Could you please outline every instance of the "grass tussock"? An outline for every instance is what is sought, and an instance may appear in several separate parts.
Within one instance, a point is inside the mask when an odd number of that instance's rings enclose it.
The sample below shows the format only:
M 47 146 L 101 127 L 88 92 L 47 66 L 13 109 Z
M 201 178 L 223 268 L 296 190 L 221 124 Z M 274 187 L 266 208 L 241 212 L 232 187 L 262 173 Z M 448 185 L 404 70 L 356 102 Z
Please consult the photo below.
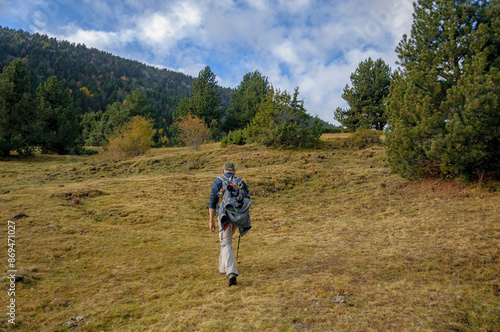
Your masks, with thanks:
M 14 213 L 24 213 L 27 217 L 16 220 L 16 253 L 18 273 L 26 277 L 16 284 L 17 324 L 11 327 L 1 313 L 0 330 L 37 331 L 66 331 L 69 318 L 85 316 L 74 329 L 80 331 L 406 331 L 498 331 L 500 327 L 500 225 L 500 193 L 485 187 L 435 181 L 409 182 L 389 172 L 383 147 L 371 145 L 363 149 L 341 148 L 347 134 L 325 136 L 325 149 L 294 151 L 267 149 L 257 145 L 233 146 L 223 149 L 217 143 L 202 145 L 198 151 L 187 148 L 164 148 L 151 150 L 147 155 L 123 160 L 105 160 L 98 156 L 42 156 L 0 163 L 0 200 L 4 225 Z M 237 172 L 249 185 L 254 203 L 251 210 L 253 228 L 241 241 L 238 266 L 240 273 L 237 286 L 229 288 L 217 268 L 219 246 L 217 235 L 208 231 L 208 197 L 212 180 L 220 174 L 221 164 L 230 160 L 236 164 Z M 0 295 L 0 303 L 8 304 L 7 286 L 4 282 Z M 0 234 L 5 240 L 8 232 L 5 225 Z M 2 261 L 7 262 L 6 249 L 1 254 Z

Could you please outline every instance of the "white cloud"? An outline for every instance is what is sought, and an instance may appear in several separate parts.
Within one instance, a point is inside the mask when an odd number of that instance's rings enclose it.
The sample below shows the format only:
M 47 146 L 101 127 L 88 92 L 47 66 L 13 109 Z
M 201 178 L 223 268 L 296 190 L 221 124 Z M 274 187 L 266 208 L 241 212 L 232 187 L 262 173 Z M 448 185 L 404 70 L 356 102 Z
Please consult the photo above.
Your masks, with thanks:
M 96 30 L 86 30 L 72 26 L 70 27 L 66 27 L 67 34 L 61 35 L 57 37 L 71 42 L 84 44 L 88 47 L 93 47 L 102 50 L 107 50 L 119 48 L 122 45 L 134 41 L 134 35 L 132 31 L 121 31 L 120 33 L 114 32 L 108 32 Z
M 138 19 L 139 32 L 139 36 L 143 34 L 148 39 L 154 43 L 160 43 L 171 38 L 178 39 L 188 36 L 195 31 L 201 21 L 201 14 L 198 8 L 186 3 L 181 3 L 168 13 L 157 12 L 150 16 L 144 16 Z
M 393 68 L 396 57 L 394 50 L 402 35 L 409 32 L 412 20 L 412 0 L 358 0 L 354 1 L 288 0 L 267 1 L 263 0 L 210 0 L 206 1 L 184 0 L 151 1 L 127 0 L 120 2 L 108 0 L 84 0 L 83 5 L 65 0 L 41 0 L 34 3 L 30 2 L 17 4 L 19 10 L 9 7 L 9 14 L 27 21 L 35 30 L 54 36 L 101 49 L 125 57 L 181 71 L 196 77 L 205 65 L 210 65 L 221 86 L 235 87 L 242 79 L 244 74 L 258 70 L 276 87 L 292 92 L 294 87 L 299 86 L 307 109 L 327 121 L 333 121 L 333 109 L 346 104 L 341 97 L 343 86 L 350 84 L 349 77 L 360 62 L 370 57 L 374 59 L 382 58 Z
M 297 13 L 304 12 L 304 9 L 308 9 L 309 5 L 310 6 L 315 4 L 311 4 L 312 0 L 279 0 L 278 2 L 280 7 L 284 9 L 286 11 L 290 13 Z
M 297 65 L 299 62 L 299 56 L 296 54 L 294 44 L 291 40 L 284 40 L 283 42 L 273 48 L 272 52 L 277 58 L 280 62 L 284 62 L 291 65 Z
M 138 43 L 152 47 L 149 52 L 162 54 L 172 49 L 179 40 L 193 36 L 200 33 L 199 28 L 201 21 L 201 12 L 199 8 L 192 4 L 188 3 L 179 3 L 167 11 L 161 12 L 161 11 L 136 17 L 134 22 L 137 26 L 136 39 Z
M 264 0 L 248 0 L 246 1 L 249 6 L 259 11 L 267 11 L 271 10 L 268 5 L 269 3 L 268 1 Z
M 159 14 L 154 14 L 153 16 L 144 20 L 141 24 L 141 28 L 145 37 L 155 43 L 163 41 L 165 37 L 171 37 L 175 36 L 176 28 L 169 19 Z

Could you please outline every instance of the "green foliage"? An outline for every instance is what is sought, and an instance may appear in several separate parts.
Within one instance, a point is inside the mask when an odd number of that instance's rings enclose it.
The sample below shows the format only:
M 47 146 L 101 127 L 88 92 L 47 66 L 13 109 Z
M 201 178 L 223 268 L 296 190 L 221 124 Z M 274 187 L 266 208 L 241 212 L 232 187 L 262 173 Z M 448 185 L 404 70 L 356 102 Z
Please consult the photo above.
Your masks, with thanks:
M 220 95 L 217 85 L 215 74 L 211 70 L 209 66 L 206 66 L 200 73 L 193 86 L 192 95 L 183 99 L 179 104 L 176 111 L 176 115 L 179 117 L 184 117 L 190 114 L 203 120 L 208 127 L 213 127 L 213 121 L 219 121 L 222 114 Z
M 0 68 L 6 67 L 12 58 L 23 58 L 27 65 L 28 70 L 34 73 L 33 78 L 30 83 L 32 89 L 36 89 L 40 82 L 47 80 L 52 75 L 56 76 L 65 90 L 69 89 L 73 100 L 76 114 L 83 115 L 90 110 L 96 112 L 100 110 L 105 110 L 107 106 L 116 102 L 123 102 L 135 89 L 140 89 L 148 102 L 153 117 L 158 121 L 165 119 L 167 125 L 171 125 L 173 121 L 173 112 L 178 103 L 190 93 L 194 78 L 181 73 L 149 66 L 135 61 L 124 59 L 102 51 L 66 41 L 57 40 L 44 35 L 36 34 L 0 27 Z M 219 89 L 225 100 L 229 100 L 229 89 Z
M 144 94 L 138 89 L 131 94 L 129 94 L 124 102 L 117 102 L 109 105 L 104 113 L 102 111 L 94 112 L 89 112 L 83 115 L 81 123 L 83 128 L 82 135 L 87 145 L 96 146 L 106 145 L 107 141 L 107 137 L 111 136 L 117 128 L 124 126 L 132 117 L 139 116 L 147 118 L 151 118 L 148 102 Z
M 257 114 L 261 102 L 268 95 L 269 83 L 267 77 L 262 76 L 260 72 L 256 71 L 252 73 L 248 73 L 244 76 L 242 81 L 230 96 L 231 106 L 227 111 L 227 116 L 223 119 L 223 123 L 222 127 L 225 132 L 232 130 L 244 128 L 252 119 Z
M 77 139 L 80 133 L 80 129 L 69 92 L 63 89 L 55 76 L 51 76 L 45 83 L 41 84 L 37 90 L 36 94 L 38 106 L 38 119 L 41 130 L 41 136 L 38 141 L 43 153 L 52 152 L 60 154 L 66 154 L 74 151 Z
M 125 117 L 130 117 L 139 116 L 147 118 L 151 118 L 152 115 L 150 110 L 150 106 L 146 97 L 140 89 L 135 89 L 132 94 L 127 95 L 126 100 L 122 103 L 121 107 L 121 111 Z
M 299 89 L 296 87 L 293 97 L 285 91 L 284 92 L 270 88 L 269 93 L 260 105 L 259 111 L 248 126 L 248 136 L 250 140 L 268 146 L 283 148 L 291 148 L 312 147 L 319 142 L 319 138 L 322 133 L 322 128 L 318 119 L 314 119 L 312 125 L 309 125 L 309 120 L 311 116 L 307 114 L 303 106 L 303 100 L 298 100 Z
M 370 146 L 374 145 L 378 145 L 382 143 L 382 141 L 380 137 L 383 133 L 381 131 L 377 131 L 366 129 L 361 129 L 350 135 L 346 142 L 349 148 L 354 149 L 363 149 Z
M 32 91 L 29 81 L 29 74 L 23 60 L 14 60 L 4 69 L 0 79 L 0 147 L 2 156 L 8 156 L 11 150 L 15 150 L 21 155 L 31 155 L 37 148 L 41 148 L 42 153 L 54 152 L 59 154 L 76 153 L 82 153 L 81 144 L 78 140 L 80 129 L 71 98 L 68 91 L 63 89 L 55 76 L 50 77 L 47 81 L 39 85 L 36 92 Z
M 170 136 L 169 139 L 168 145 L 173 147 L 178 146 L 176 147 L 185 146 L 184 142 L 181 141 L 179 137 L 180 137 L 181 132 L 179 126 L 179 122 L 177 119 L 177 122 L 175 122 L 171 125 L 168 128 L 168 132 Z
M 234 131 L 230 131 L 227 136 L 226 136 L 221 140 L 221 144 L 222 148 L 235 144 L 236 145 L 243 145 L 247 143 L 248 139 L 248 131 L 245 127 L 244 129 L 239 129 Z
M 352 87 L 345 86 L 342 97 L 348 102 L 350 109 L 344 110 L 338 107 L 335 112 L 334 118 L 350 131 L 354 131 L 361 128 L 370 129 L 382 130 L 388 121 L 385 112 L 384 98 L 388 95 L 391 78 L 391 68 L 381 59 L 374 61 L 370 57 L 365 61 L 361 62 L 355 71 L 350 76 Z
M 32 154 L 36 148 L 40 135 L 39 127 L 37 125 L 37 118 L 36 105 L 30 85 L 28 73 L 24 61 L 20 60 L 13 60 L 3 71 L 0 75 L 0 157 L 9 157 L 11 150 L 16 150 L 18 154 L 26 156 Z
M 360 126 L 360 122 L 354 111 L 350 108 L 344 109 L 340 107 L 339 107 L 335 110 L 334 115 L 334 119 L 339 122 L 341 126 L 345 128 L 347 132 L 355 132 Z
M 82 137 L 87 145 L 92 146 L 100 146 L 106 144 L 106 136 L 105 121 L 102 121 L 103 117 L 103 112 L 99 110 L 98 112 L 89 111 L 82 116 L 80 123 L 82 127 Z
M 336 126 L 331 125 L 327 126 L 324 126 L 323 129 L 323 133 L 343 133 L 346 131 L 340 126 Z
M 426 175 L 440 174 L 447 177 L 469 176 L 486 172 L 497 172 L 500 167 L 500 104 L 499 100 L 500 90 L 500 5 L 488 1 L 480 2 L 461 1 L 459 2 L 420 0 L 415 5 L 414 21 L 410 38 L 404 36 L 397 49 L 402 69 L 395 76 L 387 102 L 388 106 L 389 124 L 387 135 L 387 150 L 389 162 L 393 170 L 408 178 Z
M 122 158 L 126 158 L 144 154 L 152 147 L 153 143 L 152 139 L 156 132 L 153 128 L 153 124 L 151 120 L 140 116 L 134 116 L 130 121 L 120 128 L 116 130 L 116 132 L 113 136 L 109 137 L 109 143 L 106 148 L 106 153 L 112 157 L 117 159 Z

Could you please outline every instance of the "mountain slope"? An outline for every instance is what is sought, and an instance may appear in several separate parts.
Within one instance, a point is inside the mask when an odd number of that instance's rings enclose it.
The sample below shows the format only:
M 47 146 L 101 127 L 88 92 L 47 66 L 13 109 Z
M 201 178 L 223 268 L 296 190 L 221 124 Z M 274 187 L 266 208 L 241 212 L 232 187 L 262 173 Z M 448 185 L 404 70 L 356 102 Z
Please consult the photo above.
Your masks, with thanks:
M 0 27 L 0 69 L 16 58 L 23 58 L 35 75 L 32 79 L 33 88 L 53 74 L 63 83 L 65 87 L 71 89 L 75 104 L 75 109 L 78 114 L 86 113 L 89 108 L 95 111 L 100 109 L 104 110 L 107 105 L 119 101 L 123 101 L 127 94 L 140 88 L 150 101 L 150 107 L 156 119 L 164 118 L 167 122 L 171 122 L 173 109 L 181 99 L 189 95 L 193 83 L 195 79 L 191 76 L 165 69 L 160 69 L 132 60 L 128 60 L 94 48 L 88 48 L 84 45 L 62 41 L 42 35 Z M 230 89 L 220 87 L 222 100 L 227 103 Z
M 219 143 L 210 143 L 196 151 L 186 148 L 153 149 L 150 154 L 120 161 L 104 160 L 99 156 L 70 156 L 38 155 L 32 158 L 0 162 L 2 218 L 4 225 L 0 231 L 0 239 L 7 240 L 9 219 L 16 223 L 16 266 L 23 279 L 16 283 L 17 326 L 10 326 L 5 319 L 0 321 L 0 330 L 25 331 L 67 331 L 63 324 L 72 317 L 84 316 L 77 329 L 83 331 L 487 331 L 500 330 L 499 281 L 500 258 L 499 237 L 500 193 L 480 186 L 466 187 L 457 182 L 422 181 L 410 182 L 390 172 L 383 147 L 374 146 L 361 150 L 338 148 L 291 151 L 268 149 L 258 145 L 232 146 L 221 150 Z M 252 197 L 252 230 L 241 239 L 238 263 L 238 286 L 230 287 L 218 271 L 219 244 L 217 235 L 208 231 L 208 198 L 211 183 L 220 172 L 221 165 L 228 160 L 234 161 L 238 174 L 248 183 Z M 0 303 L 9 303 L 8 282 L 3 282 Z M 349 137 L 344 134 L 323 136 L 330 143 Z M 16 212 L 28 215 L 20 219 L 10 219 Z M 7 264 L 7 248 L 0 258 Z

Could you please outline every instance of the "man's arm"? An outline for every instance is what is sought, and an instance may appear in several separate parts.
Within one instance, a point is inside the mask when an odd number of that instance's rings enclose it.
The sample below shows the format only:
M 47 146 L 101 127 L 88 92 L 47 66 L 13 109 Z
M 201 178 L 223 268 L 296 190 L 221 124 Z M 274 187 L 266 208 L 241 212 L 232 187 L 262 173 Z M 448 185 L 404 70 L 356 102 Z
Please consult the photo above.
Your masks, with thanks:
M 214 221 L 216 213 L 216 209 L 210 208 L 209 209 L 209 229 L 213 232 L 215 232 L 215 223 Z
M 250 198 L 250 194 L 249 189 L 246 183 L 244 183 L 246 182 L 242 180 L 242 188 L 247 194 L 248 198 Z
M 222 182 L 219 178 L 216 178 L 213 183 L 212 185 L 210 198 L 209 207 L 209 229 L 213 232 L 215 232 L 215 221 L 214 221 L 216 214 L 216 210 L 218 199 L 218 192 Z

